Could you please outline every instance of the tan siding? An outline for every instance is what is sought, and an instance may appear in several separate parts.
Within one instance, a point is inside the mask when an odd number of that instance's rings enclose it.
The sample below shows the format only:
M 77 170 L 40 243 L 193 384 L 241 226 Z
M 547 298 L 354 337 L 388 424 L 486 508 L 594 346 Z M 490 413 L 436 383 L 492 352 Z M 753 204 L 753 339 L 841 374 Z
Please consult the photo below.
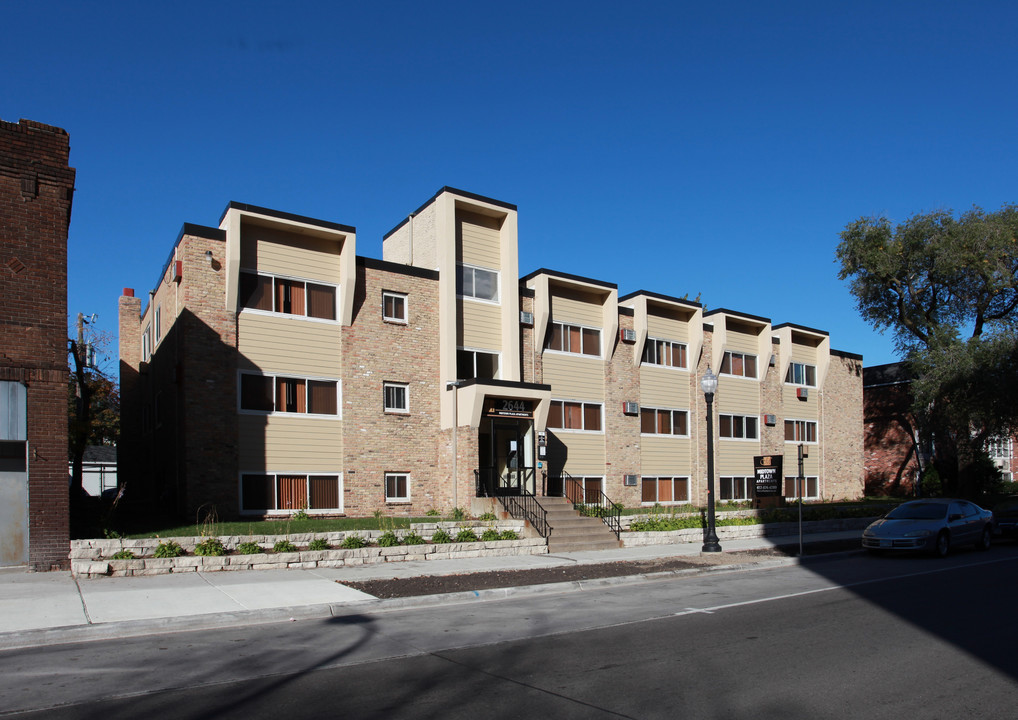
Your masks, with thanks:
M 716 406 L 719 412 L 742 414 L 756 414 L 760 412 L 760 382 L 753 380 L 724 376 L 719 379 Z
M 640 405 L 647 406 L 680 409 L 688 409 L 690 405 L 690 372 L 644 365 L 640 369 Z
M 604 370 L 603 363 L 596 359 L 589 359 L 549 353 L 545 353 L 543 357 L 544 374 L 543 382 L 552 386 L 552 395 L 555 398 L 590 401 L 603 401 L 605 397 L 604 384 Z
M 785 477 L 792 477 L 798 474 L 798 443 L 786 443 L 784 450 L 783 473 Z M 803 446 L 810 457 L 804 458 L 804 472 L 805 476 L 819 476 L 820 450 L 819 445 L 813 444 L 807 444 Z
M 480 349 L 501 350 L 501 307 L 485 303 L 460 300 L 459 305 L 461 313 L 459 325 L 459 336 L 457 340 L 458 345 Z
M 265 273 L 305 278 L 335 284 L 340 281 L 340 243 L 316 238 L 290 236 L 275 230 L 253 226 L 245 226 L 241 252 L 243 267 Z M 252 241 L 256 242 L 255 266 L 250 266 L 251 252 L 249 245 Z
M 757 336 L 743 333 L 733 332 L 727 333 L 727 340 L 724 350 L 733 351 L 756 355 L 758 351 L 758 340 Z M 758 371 L 763 370 L 759 366 Z
M 336 419 L 247 415 L 240 415 L 238 419 L 239 435 L 238 441 L 240 470 L 244 471 L 265 470 L 269 471 L 316 472 L 342 472 L 343 445 L 342 440 L 343 421 Z
M 500 250 L 500 232 L 492 219 L 470 214 L 463 214 L 459 223 L 460 245 L 460 262 L 496 270 L 501 269 Z
M 799 386 L 783 385 L 782 390 L 783 413 L 785 418 L 796 419 L 817 420 L 819 416 L 818 409 L 819 404 L 817 388 L 808 388 L 809 396 L 805 401 L 800 399 L 795 395 Z
M 792 361 L 817 366 L 817 353 L 816 348 L 805 346 L 798 344 L 792 344 L 791 357 Z
M 641 441 L 641 474 L 646 475 L 666 475 L 687 476 L 691 475 L 691 441 L 687 438 L 671 438 L 642 436 Z
M 242 369 L 257 369 L 269 373 L 294 373 L 304 376 L 338 377 L 341 371 L 340 344 L 340 326 L 332 324 L 250 313 L 241 313 L 238 317 L 238 345 L 239 355 L 238 366 Z
M 569 292 L 557 289 L 551 299 L 551 311 L 552 321 L 576 324 L 600 328 L 603 323 L 602 305 L 600 300 L 591 295 L 575 292 Z M 602 337 L 602 346 L 606 338 Z
M 603 475 L 605 471 L 605 435 L 601 434 L 574 433 L 551 430 L 550 432 L 565 446 L 565 471 L 572 475 Z
M 735 476 L 752 476 L 754 472 L 753 458 L 761 454 L 759 442 L 743 441 L 729 441 L 721 440 L 718 444 L 718 475 Z
M 654 338 L 682 342 L 688 342 L 688 323 L 675 319 L 649 313 L 647 319 L 649 336 Z

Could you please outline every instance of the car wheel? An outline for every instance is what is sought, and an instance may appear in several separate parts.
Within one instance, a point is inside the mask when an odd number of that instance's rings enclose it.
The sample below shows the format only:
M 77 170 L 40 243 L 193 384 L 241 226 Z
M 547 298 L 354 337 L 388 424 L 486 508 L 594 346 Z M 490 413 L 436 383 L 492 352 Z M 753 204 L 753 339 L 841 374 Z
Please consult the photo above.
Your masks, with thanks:
M 986 526 L 983 530 L 980 539 L 976 544 L 976 549 L 982 551 L 990 550 L 992 533 L 990 527 Z
M 934 546 L 934 554 L 938 557 L 942 558 L 947 556 L 950 548 L 950 541 L 948 533 L 945 531 L 941 531 L 937 537 Z

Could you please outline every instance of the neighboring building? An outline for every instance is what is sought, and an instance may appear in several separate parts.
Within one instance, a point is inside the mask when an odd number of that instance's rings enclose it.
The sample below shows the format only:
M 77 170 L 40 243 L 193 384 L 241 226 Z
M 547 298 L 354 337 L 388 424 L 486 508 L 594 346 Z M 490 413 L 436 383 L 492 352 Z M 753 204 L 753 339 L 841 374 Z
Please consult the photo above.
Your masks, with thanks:
M 67 461 L 67 245 L 75 172 L 69 165 L 69 139 L 65 130 L 23 119 L 18 123 L 0 121 L 0 566 L 23 566 L 38 570 L 68 567 L 69 503 Z
M 117 470 L 117 450 L 115 446 L 93 445 L 88 445 L 85 449 L 82 461 L 82 486 L 86 493 L 93 497 L 100 497 L 103 492 L 109 490 L 114 490 L 118 488 Z M 68 474 L 73 473 L 73 463 L 68 462 Z
M 749 499 L 754 455 L 784 455 L 785 476 L 795 476 L 797 446 L 806 444 L 807 498 L 857 498 L 863 493 L 861 356 L 831 350 L 826 332 L 727 310 L 704 311 L 696 302 L 642 291 L 619 298 L 615 284 L 542 269 L 518 279 L 516 206 L 446 187 L 384 236 L 383 261 L 357 256 L 354 227 L 231 202 L 216 228 L 185 224 L 146 304 L 128 288 L 120 301 L 122 424 L 119 473 L 129 498 L 170 506 L 193 517 L 201 506 L 215 505 L 220 516 L 284 514 L 305 506 L 310 513 L 409 514 L 474 504 L 475 498 L 496 494 L 560 495 L 566 478 L 577 480 L 589 497 L 599 491 L 628 506 L 704 502 L 706 469 L 705 404 L 698 380 L 708 365 L 721 375 L 715 404 L 720 499 Z

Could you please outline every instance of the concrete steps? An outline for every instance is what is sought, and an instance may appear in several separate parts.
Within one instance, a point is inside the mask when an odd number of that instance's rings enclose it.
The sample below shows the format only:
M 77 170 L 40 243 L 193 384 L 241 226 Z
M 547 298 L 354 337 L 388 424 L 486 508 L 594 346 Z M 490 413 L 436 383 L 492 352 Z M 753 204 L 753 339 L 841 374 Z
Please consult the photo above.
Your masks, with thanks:
M 548 539 L 548 553 L 613 549 L 621 547 L 621 543 L 612 531 L 603 522 L 600 518 L 581 516 L 566 498 L 556 497 L 538 497 L 538 502 L 546 510 L 548 522 L 551 530 Z

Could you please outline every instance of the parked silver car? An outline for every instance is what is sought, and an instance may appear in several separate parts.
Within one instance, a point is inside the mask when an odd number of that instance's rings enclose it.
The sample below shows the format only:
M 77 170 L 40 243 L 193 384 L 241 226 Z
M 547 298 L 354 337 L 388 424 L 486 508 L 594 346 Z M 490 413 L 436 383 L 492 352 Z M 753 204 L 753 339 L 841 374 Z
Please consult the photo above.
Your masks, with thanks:
M 982 551 L 990 548 L 992 533 L 992 513 L 968 501 L 956 499 L 927 499 L 907 502 L 897 507 L 867 527 L 863 533 L 862 546 L 873 553 L 888 550 L 927 550 L 940 557 L 946 556 L 952 546 L 971 544 Z

